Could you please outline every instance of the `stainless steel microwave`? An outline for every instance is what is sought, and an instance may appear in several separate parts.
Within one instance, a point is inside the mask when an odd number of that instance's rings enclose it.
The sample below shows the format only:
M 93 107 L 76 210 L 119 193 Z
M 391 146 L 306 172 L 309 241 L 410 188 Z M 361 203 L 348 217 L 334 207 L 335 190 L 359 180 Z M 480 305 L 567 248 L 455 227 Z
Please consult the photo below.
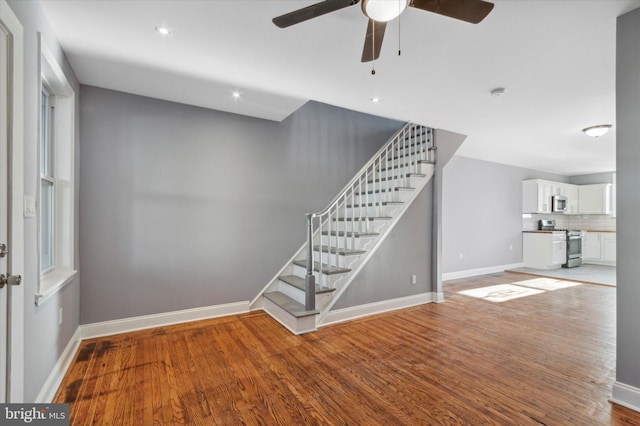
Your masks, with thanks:
M 552 212 L 563 213 L 567 211 L 567 197 L 558 195 L 552 197 Z

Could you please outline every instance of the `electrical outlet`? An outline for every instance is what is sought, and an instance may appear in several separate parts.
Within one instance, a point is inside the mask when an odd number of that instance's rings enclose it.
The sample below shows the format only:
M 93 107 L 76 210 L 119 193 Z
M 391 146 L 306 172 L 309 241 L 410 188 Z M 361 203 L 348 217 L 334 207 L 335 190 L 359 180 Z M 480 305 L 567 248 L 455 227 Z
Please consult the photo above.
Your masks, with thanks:
M 463 260 L 463 254 L 461 251 L 459 254 L 459 260 Z
M 60 307 L 58 313 L 58 325 L 62 325 L 63 321 L 63 309 L 64 308 Z
M 417 284 L 417 277 L 416 275 L 412 275 L 411 278 L 411 284 L 413 285 Z
M 513 244 L 510 244 L 509 246 L 509 250 L 512 251 L 513 251 Z

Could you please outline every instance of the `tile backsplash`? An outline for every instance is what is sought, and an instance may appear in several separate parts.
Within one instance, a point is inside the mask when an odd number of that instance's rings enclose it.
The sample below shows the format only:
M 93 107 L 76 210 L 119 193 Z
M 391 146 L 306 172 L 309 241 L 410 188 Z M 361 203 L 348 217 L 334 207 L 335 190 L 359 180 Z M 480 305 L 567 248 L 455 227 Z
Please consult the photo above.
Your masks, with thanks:
M 538 230 L 538 221 L 542 219 L 555 219 L 557 228 L 564 229 L 576 229 L 598 231 L 616 231 L 616 218 L 610 215 L 576 215 L 554 214 L 523 214 L 522 223 L 522 231 Z

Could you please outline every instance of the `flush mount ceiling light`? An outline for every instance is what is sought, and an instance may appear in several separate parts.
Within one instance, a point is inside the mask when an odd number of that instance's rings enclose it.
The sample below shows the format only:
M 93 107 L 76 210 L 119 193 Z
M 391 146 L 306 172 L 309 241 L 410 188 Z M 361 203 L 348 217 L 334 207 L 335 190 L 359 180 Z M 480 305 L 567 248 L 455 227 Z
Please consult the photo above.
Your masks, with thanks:
M 399 16 L 406 8 L 408 4 L 408 0 L 363 0 L 361 5 L 363 13 L 369 18 L 378 22 L 387 22 L 392 20 Z
M 164 36 L 166 36 L 170 34 L 170 30 L 166 27 L 162 26 L 156 26 L 155 29 L 156 32 Z
M 598 125 L 585 128 L 582 131 L 589 136 L 594 137 L 598 137 L 603 135 L 607 133 L 608 131 L 612 126 L 613 125 L 606 124 L 604 125 Z

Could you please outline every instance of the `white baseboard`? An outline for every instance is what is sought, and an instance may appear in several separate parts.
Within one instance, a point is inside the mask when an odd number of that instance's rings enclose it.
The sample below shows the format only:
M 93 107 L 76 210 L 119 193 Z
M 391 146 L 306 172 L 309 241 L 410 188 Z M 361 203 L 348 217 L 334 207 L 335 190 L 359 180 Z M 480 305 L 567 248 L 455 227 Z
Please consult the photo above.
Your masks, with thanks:
M 73 360 L 81 341 L 81 334 L 80 327 L 78 327 L 59 358 L 45 382 L 34 402 L 35 403 L 49 403 L 51 402 L 67 371 Z
M 325 326 L 384 312 L 410 307 L 422 304 L 429 303 L 434 301 L 434 294 L 430 292 L 410 296 L 362 305 L 329 311 L 318 326 Z
M 134 331 L 150 328 L 175 324 L 249 312 L 249 300 L 240 302 L 176 311 L 109 321 L 80 325 L 82 340 Z
M 640 412 L 640 388 L 634 387 L 617 381 L 613 384 L 612 391 L 612 396 L 610 399 L 610 401 L 636 411 Z
M 488 267 L 474 269 L 462 271 L 451 272 L 447 273 L 443 273 L 442 280 L 445 281 L 476 276 L 489 274 L 493 273 L 502 272 L 506 270 L 524 267 L 524 263 L 514 263 L 516 264 L 499 265 Z

